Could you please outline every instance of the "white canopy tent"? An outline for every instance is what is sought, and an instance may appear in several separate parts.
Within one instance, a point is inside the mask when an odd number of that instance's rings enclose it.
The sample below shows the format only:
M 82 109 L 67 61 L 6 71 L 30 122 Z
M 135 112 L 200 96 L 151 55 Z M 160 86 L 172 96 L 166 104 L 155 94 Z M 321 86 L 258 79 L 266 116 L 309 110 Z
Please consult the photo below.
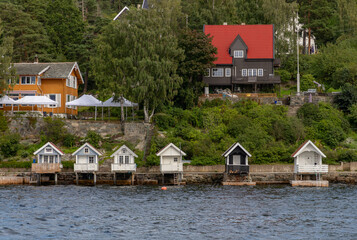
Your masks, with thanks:
M 119 97 L 116 101 L 114 98 L 114 96 L 103 102 L 103 106 L 108 108 L 109 109 L 109 107 L 121 107 L 121 102 Z M 123 98 L 124 100 L 123 107 L 125 107 L 126 109 L 126 117 L 127 115 L 127 109 L 129 107 L 133 107 L 131 108 L 138 106 L 138 103 L 134 103 L 130 101 L 125 98 Z M 133 118 L 134 120 L 134 116 L 133 114 Z M 109 110 L 108 111 L 109 114 Z
M 11 104 L 12 106 L 12 113 L 13 111 L 13 105 L 16 104 L 16 101 L 6 95 L 4 95 L 4 96 L 0 98 L 0 104 L 6 105 L 7 104 Z
M 55 105 L 57 108 L 58 104 L 56 101 L 52 100 L 49 98 L 45 96 L 26 96 L 14 102 L 19 105 L 32 105 L 32 112 L 33 110 L 33 106 L 36 105 L 42 105 L 43 108 L 43 105 Z
M 66 108 L 67 106 L 71 106 L 84 107 L 82 106 L 89 107 L 95 107 L 95 119 L 96 121 L 97 111 L 97 107 L 103 107 L 103 105 L 101 101 L 90 95 L 83 94 L 80 98 L 79 98 L 72 101 L 66 103 Z M 102 114 L 102 119 L 103 117 L 103 112 Z

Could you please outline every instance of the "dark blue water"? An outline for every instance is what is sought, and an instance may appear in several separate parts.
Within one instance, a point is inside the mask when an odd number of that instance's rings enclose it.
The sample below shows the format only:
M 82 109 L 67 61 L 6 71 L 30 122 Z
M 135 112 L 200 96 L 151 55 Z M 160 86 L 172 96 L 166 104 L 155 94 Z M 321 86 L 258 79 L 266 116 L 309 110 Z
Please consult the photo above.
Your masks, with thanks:
M 0 187 L 0 239 L 136 239 L 338 239 L 357 239 L 357 186 L 345 185 L 333 185 L 328 188 L 295 188 L 285 185 L 279 186 L 237 187 L 227 186 L 198 186 L 168 187 L 168 191 L 161 191 L 159 186 L 151 187 L 138 186 L 130 187 L 98 186 L 94 187 L 68 186 L 14 186 Z

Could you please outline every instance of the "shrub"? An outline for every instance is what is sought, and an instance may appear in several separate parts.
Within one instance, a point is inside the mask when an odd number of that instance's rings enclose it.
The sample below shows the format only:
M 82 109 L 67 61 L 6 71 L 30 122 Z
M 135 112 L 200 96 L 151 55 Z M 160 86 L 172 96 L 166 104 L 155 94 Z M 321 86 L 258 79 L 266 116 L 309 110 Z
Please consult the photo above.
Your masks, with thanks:
M 102 139 L 100 135 L 94 131 L 90 130 L 89 130 L 86 135 L 86 136 L 85 140 L 95 147 L 97 147 L 98 148 L 100 143 Z
M 63 168 L 72 168 L 73 170 L 75 161 L 61 161 L 61 163 L 63 166 Z
M 306 74 L 302 76 L 301 81 L 301 91 L 307 91 L 308 89 L 315 88 L 315 87 L 314 83 L 315 79 L 311 74 Z
M 32 164 L 32 162 L 30 161 L 23 162 L 17 161 L 10 161 L 6 162 L 1 162 L 0 164 L 0 168 L 31 168 Z
M 169 128 L 170 127 L 174 127 L 177 122 L 175 120 L 172 116 L 164 113 L 159 113 L 154 116 L 154 121 L 156 125 L 161 130 L 165 130 Z
M 63 138 L 62 142 L 65 147 L 69 147 L 70 148 L 76 145 L 77 139 L 77 137 L 75 135 L 68 133 L 64 135 Z
M 8 125 L 6 117 L 4 116 L 2 111 L 0 111 L 0 132 L 6 132 L 4 131 L 8 130 Z
M 276 70 L 275 73 L 279 76 L 280 76 L 282 84 L 283 83 L 285 83 L 289 81 L 290 79 L 291 81 L 291 76 L 292 76 L 290 72 L 286 70 L 282 69 L 280 70 Z
M 20 139 L 20 135 L 18 134 L 11 134 L 9 135 L 3 136 L 0 140 L 0 150 L 4 157 L 7 157 L 16 156 L 18 150 L 20 145 L 19 143 Z
M 352 162 L 357 161 L 357 156 L 356 152 L 352 150 L 347 150 L 349 151 L 345 151 L 340 154 L 339 153 L 338 160 L 338 161 L 343 162 Z
M 64 129 L 64 125 L 65 123 L 61 120 L 56 118 L 54 119 L 50 118 L 52 117 L 48 117 L 44 119 L 45 123 L 45 125 L 42 131 L 42 136 L 44 141 L 45 140 L 47 142 L 52 142 L 56 144 L 60 143 L 63 139 L 64 135 L 68 132 Z

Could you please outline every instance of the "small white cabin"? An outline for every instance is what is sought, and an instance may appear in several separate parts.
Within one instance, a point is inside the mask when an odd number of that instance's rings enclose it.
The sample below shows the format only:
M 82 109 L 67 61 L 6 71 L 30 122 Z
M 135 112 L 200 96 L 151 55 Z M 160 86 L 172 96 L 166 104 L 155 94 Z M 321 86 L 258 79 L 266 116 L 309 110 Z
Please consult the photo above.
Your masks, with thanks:
M 187 155 L 184 152 L 172 143 L 171 143 L 159 151 L 156 155 L 160 157 L 160 171 L 163 173 L 178 173 L 183 172 L 183 166 L 182 157 Z
M 90 144 L 89 143 L 85 143 L 71 155 L 76 157 L 76 162 L 74 165 L 74 171 L 77 172 L 98 171 L 98 166 L 99 166 L 98 162 L 98 157 L 103 155 L 97 149 Z
M 38 173 L 51 173 L 60 172 L 61 170 L 61 158 L 64 154 L 56 145 L 50 142 L 48 142 L 36 151 L 34 153 L 37 157 L 37 163 L 33 163 L 32 166 L 32 171 Z
M 112 172 L 136 172 L 136 167 L 135 160 L 138 156 L 129 148 L 125 145 L 123 145 L 115 152 L 110 156 L 115 159 L 111 165 L 111 168 Z
M 327 173 L 328 171 L 328 165 L 323 165 L 322 162 L 322 157 L 327 157 L 321 151 L 321 150 L 314 145 L 310 140 L 303 142 L 303 144 L 291 155 L 294 159 L 294 173 L 301 174 Z

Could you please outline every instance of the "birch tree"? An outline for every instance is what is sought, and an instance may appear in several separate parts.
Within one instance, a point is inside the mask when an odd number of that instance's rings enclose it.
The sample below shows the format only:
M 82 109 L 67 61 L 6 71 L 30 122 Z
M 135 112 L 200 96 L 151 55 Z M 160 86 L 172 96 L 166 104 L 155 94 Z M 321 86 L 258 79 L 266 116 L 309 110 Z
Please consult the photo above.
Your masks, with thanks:
M 183 58 L 183 52 L 178 46 L 178 42 L 170 23 L 162 11 L 158 11 L 131 9 L 126 16 L 119 20 L 111 22 L 105 29 L 103 33 L 95 42 L 96 52 L 92 60 L 93 71 L 97 85 L 102 93 L 110 94 L 114 93 L 117 96 L 124 96 L 138 102 L 143 106 L 145 118 L 145 122 L 150 122 L 158 105 L 170 101 L 177 92 L 182 80 L 176 73 L 178 62 Z

